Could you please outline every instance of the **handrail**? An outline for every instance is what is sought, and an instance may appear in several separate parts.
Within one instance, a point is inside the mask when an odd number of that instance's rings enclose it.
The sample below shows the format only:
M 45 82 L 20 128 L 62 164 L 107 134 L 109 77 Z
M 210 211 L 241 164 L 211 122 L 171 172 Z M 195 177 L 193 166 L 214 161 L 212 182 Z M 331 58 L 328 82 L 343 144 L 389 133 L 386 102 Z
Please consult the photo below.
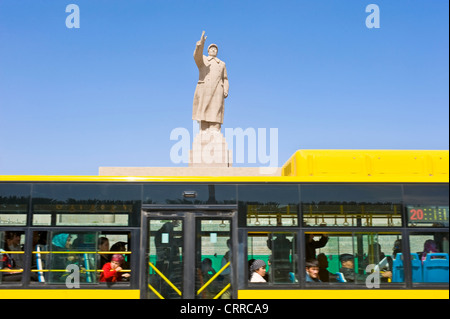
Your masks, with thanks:
M 231 283 L 230 283 L 224 287 L 225 288 L 221 290 L 213 299 L 217 299 L 227 290 L 231 287 Z
M 70 270 L 64 269 L 41 269 L 43 270 L 36 269 L 32 269 L 29 271 L 34 272 L 70 272 Z M 82 273 L 87 272 L 104 272 L 104 270 L 100 269 L 94 270 L 82 270 L 80 269 Z M 123 273 L 130 272 L 132 271 L 129 269 L 122 269 L 122 270 L 118 272 L 125 272 Z
M 183 296 L 182 295 L 181 291 L 167 278 L 162 272 L 160 272 L 150 261 L 149 264 L 155 272 L 159 275 L 181 296 Z
M 129 251 L 32 251 L 32 254 L 39 254 L 37 253 L 44 254 L 50 254 L 54 253 L 55 254 L 63 254 L 67 253 L 78 254 L 85 254 L 83 253 L 90 254 L 130 254 L 133 252 Z M 10 251 L 0 250 L 0 253 L 15 254 L 25 254 L 25 251 Z
M 161 299 L 165 299 L 154 287 L 149 284 L 148 283 L 148 287 Z
M 23 254 L 26 252 L 24 251 L 6 251 L 2 249 L 0 249 L 0 255 L 1 253 L 12 254 Z
M 45 254 L 130 254 L 133 252 L 129 251 L 112 251 L 107 252 L 101 251 L 32 251 L 32 254 L 38 254 L 36 253 Z
M 213 281 L 230 265 L 230 262 L 229 262 L 226 264 L 209 280 L 197 291 L 197 295 L 199 294 Z

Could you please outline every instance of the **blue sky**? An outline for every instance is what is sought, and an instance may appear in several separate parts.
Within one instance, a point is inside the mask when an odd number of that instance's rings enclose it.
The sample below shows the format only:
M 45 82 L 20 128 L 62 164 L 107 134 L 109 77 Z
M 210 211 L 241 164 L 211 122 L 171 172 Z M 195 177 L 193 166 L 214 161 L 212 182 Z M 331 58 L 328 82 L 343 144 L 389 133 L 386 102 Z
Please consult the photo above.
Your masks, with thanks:
M 449 1 L 313 0 L 277 1 L 221 0 L 0 0 L 0 175 L 97 175 L 99 166 L 187 166 L 171 162 L 170 151 L 176 142 L 170 140 L 170 132 L 179 126 L 192 130 L 192 103 L 198 72 L 192 54 L 203 29 L 207 32 L 206 44 L 215 43 L 220 47 L 218 57 L 226 62 L 230 86 L 229 96 L 225 103 L 225 117 L 223 128 L 278 128 L 278 157 L 280 166 L 298 149 L 449 149 Z M 365 7 L 373 2 L 380 8 L 380 28 L 367 29 Z M 76 3 L 80 10 L 80 28 L 66 28 L 66 5 Z M 238 166 L 254 166 L 245 162 Z

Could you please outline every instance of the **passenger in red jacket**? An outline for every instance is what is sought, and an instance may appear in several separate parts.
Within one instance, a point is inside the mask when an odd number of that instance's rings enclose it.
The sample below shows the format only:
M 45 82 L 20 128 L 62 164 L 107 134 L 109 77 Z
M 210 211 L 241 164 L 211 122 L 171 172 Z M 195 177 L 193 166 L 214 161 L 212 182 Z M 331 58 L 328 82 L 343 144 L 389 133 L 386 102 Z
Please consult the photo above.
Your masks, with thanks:
M 111 257 L 111 262 L 105 263 L 102 269 L 103 271 L 100 275 L 100 282 L 117 282 L 122 280 L 122 278 L 126 278 L 130 277 L 130 273 L 122 273 L 122 267 L 120 267 L 124 259 L 123 255 L 115 254 Z

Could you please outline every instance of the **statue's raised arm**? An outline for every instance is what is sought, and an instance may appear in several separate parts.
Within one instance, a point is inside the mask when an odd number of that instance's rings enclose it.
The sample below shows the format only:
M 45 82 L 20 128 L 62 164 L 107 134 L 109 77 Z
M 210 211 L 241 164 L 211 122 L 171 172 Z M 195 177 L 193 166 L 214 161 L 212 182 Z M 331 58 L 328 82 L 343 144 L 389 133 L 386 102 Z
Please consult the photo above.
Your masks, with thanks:
M 201 37 L 201 38 L 198 42 L 197 40 L 196 47 L 194 53 L 194 59 L 198 67 L 199 66 L 203 65 L 203 53 L 205 41 L 207 37 L 206 35 L 205 37 L 205 31 L 203 31 Z

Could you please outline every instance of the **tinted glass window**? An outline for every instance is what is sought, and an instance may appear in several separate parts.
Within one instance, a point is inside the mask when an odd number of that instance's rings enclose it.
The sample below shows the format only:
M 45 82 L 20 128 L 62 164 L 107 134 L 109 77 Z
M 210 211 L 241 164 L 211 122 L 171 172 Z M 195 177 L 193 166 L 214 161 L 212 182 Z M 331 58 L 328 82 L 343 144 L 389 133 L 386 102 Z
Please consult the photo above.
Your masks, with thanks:
M 144 185 L 144 204 L 167 204 L 178 205 L 182 204 L 186 205 L 195 204 L 236 204 L 236 186 L 234 185 L 183 184 L 154 184 L 152 185 Z
M 336 283 L 349 285 L 356 284 L 365 284 L 367 288 L 374 288 L 381 284 L 386 284 L 404 282 L 403 270 L 401 254 L 402 248 L 400 233 L 383 234 L 375 233 L 342 233 L 329 233 L 321 236 L 311 233 L 306 233 L 305 250 L 310 252 L 306 259 L 306 271 L 305 280 L 310 285 L 314 285 L 319 282 Z
M 239 212 L 239 226 L 298 226 L 298 210 L 299 196 L 298 185 L 275 185 L 238 185 Z
M 411 255 L 412 281 L 414 282 L 437 283 L 449 283 L 449 233 L 448 232 L 422 233 L 415 233 L 410 235 L 409 239 Z
M 432 185 L 404 185 L 404 198 L 405 204 L 410 205 L 418 204 L 421 205 L 436 205 L 449 206 L 449 184 L 436 185 Z
M 57 284 L 67 284 L 68 272 L 69 270 L 73 279 L 68 282 L 91 283 L 128 283 L 131 275 L 131 257 L 130 244 L 131 236 L 129 232 L 72 231 L 63 232 L 49 231 L 34 231 L 33 236 L 33 254 L 30 280 L 34 282 Z M 113 265 L 113 260 L 117 260 L 117 265 Z M 114 287 L 108 284 L 109 289 Z
M 7 183 L 3 184 L 0 184 L 0 225 L 26 225 L 26 218 L 28 210 L 30 193 L 31 188 L 30 184 L 24 184 Z
M 402 189 L 400 185 L 361 185 L 330 184 L 326 185 L 305 185 L 301 186 L 301 193 L 303 220 L 304 224 L 310 226 L 401 226 L 402 200 Z
M 298 282 L 296 275 L 297 273 L 296 258 L 296 234 L 288 232 L 273 232 L 263 233 L 248 233 L 248 251 L 249 283 L 256 283 L 292 284 Z M 255 267 L 255 260 L 257 262 Z
M 36 184 L 33 188 L 32 200 L 33 218 L 33 225 L 90 225 L 133 226 L 137 226 L 139 222 L 141 204 L 140 200 L 141 192 L 141 185 L 95 184 Z

